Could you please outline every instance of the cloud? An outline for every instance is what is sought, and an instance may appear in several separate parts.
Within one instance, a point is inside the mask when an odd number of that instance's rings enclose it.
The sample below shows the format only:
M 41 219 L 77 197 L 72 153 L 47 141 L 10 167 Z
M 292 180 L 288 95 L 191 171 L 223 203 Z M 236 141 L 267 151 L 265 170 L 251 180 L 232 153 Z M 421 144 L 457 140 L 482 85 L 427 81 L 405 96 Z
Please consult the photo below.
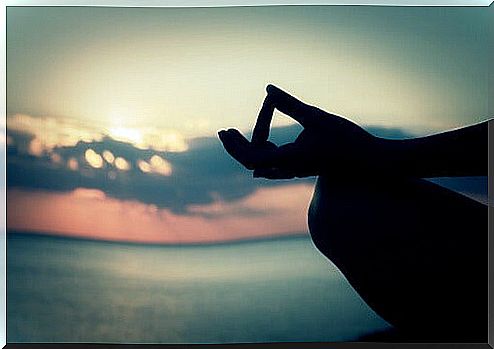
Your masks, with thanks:
M 243 168 L 226 153 L 216 137 L 206 137 L 187 140 L 188 150 L 181 152 L 161 151 L 139 148 L 135 144 L 114 139 L 104 135 L 99 139 L 88 141 L 78 140 L 75 144 L 55 145 L 48 152 L 44 151 L 40 154 L 34 154 L 30 146 L 37 135 L 19 132 L 17 128 L 11 129 L 9 124 L 7 135 L 13 140 L 7 147 L 7 184 L 9 188 L 13 187 L 52 191 L 71 191 L 77 188 L 87 188 L 99 190 L 109 197 L 127 200 L 135 200 L 143 203 L 155 205 L 159 208 L 167 208 L 176 213 L 188 212 L 195 215 L 214 216 L 218 214 L 213 208 L 197 209 L 197 205 L 216 204 L 227 203 L 247 197 L 259 188 L 285 185 L 288 181 L 273 181 L 252 178 L 251 173 Z M 300 131 L 300 126 L 295 125 L 287 127 L 273 128 L 271 138 L 275 143 L 282 144 L 292 141 Z M 404 138 L 411 136 L 407 133 L 398 129 L 369 128 L 371 133 L 389 138 Z M 238 214 L 255 215 L 257 211 L 251 208 L 237 206 L 228 208 Z M 288 183 L 314 183 L 314 178 L 292 180 Z
M 58 146 L 74 146 L 80 141 L 90 142 L 102 139 L 102 135 L 97 128 L 88 126 L 79 121 L 67 119 L 60 120 L 53 117 L 35 117 L 24 114 L 15 114 L 7 116 L 7 132 L 17 134 L 21 133 L 32 136 L 30 141 L 35 144 L 36 150 L 34 154 L 31 151 L 30 153 L 37 156 Z M 14 137 L 14 142 L 17 140 Z
M 101 141 L 104 137 L 109 137 L 116 140 L 132 144 L 137 148 L 142 149 L 152 149 L 158 151 L 179 152 L 187 150 L 188 146 L 183 136 L 178 132 L 174 130 L 159 128 L 129 128 L 118 126 L 100 124 L 96 125 L 89 125 L 86 123 L 78 120 L 67 118 L 62 119 L 51 117 L 35 117 L 24 114 L 14 114 L 7 117 L 7 127 L 8 131 L 18 134 L 24 134 L 32 136 L 30 143 L 27 147 L 28 151 L 33 155 L 38 156 L 51 152 L 54 148 L 75 146 L 80 141 L 87 143 Z
M 285 183 L 252 178 L 251 174 L 227 155 L 216 137 L 199 138 L 188 140 L 188 150 L 183 152 L 168 152 L 151 149 L 142 149 L 131 143 L 113 139 L 107 136 L 89 141 L 80 140 L 75 144 L 54 146 L 52 149 L 34 154 L 31 145 L 37 136 L 9 129 L 8 133 L 15 141 L 7 147 L 8 156 L 7 163 L 8 187 L 15 187 L 59 191 L 69 191 L 81 187 L 97 189 L 114 198 L 136 200 L 163 208 L 169 208 L 174 212 L 185 212 L 188 206 L 211 203 L 217 198 L 228 202 L 244 197 L 254 192 L 258 187 L 275 186 Z M 273 139 L 280 143 L 287 142 L 294 138 L 299 131 L 299 127 L 277 128 L 273 133 Z M 312 179 L 299 180 L 299 182 L 312 182 Z

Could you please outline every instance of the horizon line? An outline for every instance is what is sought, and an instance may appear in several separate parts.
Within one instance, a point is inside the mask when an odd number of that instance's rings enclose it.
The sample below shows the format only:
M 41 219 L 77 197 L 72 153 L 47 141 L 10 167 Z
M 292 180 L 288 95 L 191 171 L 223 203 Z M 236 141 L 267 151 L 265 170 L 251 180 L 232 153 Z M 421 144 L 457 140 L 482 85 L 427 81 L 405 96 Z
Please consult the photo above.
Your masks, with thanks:
M 310 235 L 309 232 L 294 232 L 261 237 L 247 238 L 243 238 L 227 240 L 183 243 L 150 242 L 146 242 L 122 240 L 117 240 L 99 239 L 81 236 L 60 235 L 56 233 L 50 232 L 6 229 L 6 238 L 14 236 L 23 236 L 47 238 L 62 239 L 81 241 L 114 244 L 132 245 L 158 247 L 209 247 L 241 244 L 256 243 L 283 240 L 302 239 L 310 239 Z

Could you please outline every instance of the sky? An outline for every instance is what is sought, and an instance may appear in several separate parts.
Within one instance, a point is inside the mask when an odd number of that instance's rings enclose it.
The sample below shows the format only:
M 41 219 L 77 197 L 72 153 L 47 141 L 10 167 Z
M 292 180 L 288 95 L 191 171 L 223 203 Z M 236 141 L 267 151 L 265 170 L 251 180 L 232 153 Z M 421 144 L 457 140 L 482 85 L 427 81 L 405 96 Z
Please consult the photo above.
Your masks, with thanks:
M 246 133 L 253 125 L 268 83 L 275 84 L 305 101 L 355 121 L 376 135 L 398 138 L 429 134 L 482 121 L 489 117 L 488 66 L 491 8 L 420 8 L 341 6 L 284 6 L 274 7 L 203 8 L 170 8 L 8 7 L 7 12 L 7 133 L 1 137 L 7 152 L 7 229 L 111 240 L 157 243 L 202 243 L 303 233 L 307 231 L 307 211 L 315 178 L 275 182 L 254 178 L 226 155 L 216 137 L 217 130 L 234 126 Z M 276 114 L 273 138 L 279 143 L 289 142 L 301 130 L 285 116 Z

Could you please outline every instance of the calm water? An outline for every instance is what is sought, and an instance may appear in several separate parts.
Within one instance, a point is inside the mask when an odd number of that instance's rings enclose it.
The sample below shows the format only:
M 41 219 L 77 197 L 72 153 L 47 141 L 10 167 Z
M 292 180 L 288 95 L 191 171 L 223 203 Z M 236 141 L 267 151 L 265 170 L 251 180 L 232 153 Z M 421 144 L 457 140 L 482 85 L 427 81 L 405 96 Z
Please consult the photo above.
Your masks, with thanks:
M 367 307 L 333 265 L 317 252 L 308 238 L 295 238 L 225 245 L 181 247 L 130 245 L 17 234 L 8 234 L 7 246 L 7 342 L 111 342 L 156 343 L 201 343 L 292 341 L 336 341 L 353 340 L 364 334 L 386 328 L 386 323 Z

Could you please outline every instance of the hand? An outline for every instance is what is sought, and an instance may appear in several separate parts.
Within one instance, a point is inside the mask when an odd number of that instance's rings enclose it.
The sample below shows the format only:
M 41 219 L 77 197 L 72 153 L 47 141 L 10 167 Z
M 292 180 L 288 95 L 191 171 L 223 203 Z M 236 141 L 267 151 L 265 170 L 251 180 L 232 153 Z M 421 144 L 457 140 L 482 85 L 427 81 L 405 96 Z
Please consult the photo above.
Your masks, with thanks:
M 262 177 L 272 179 L 285 179 L 326 174 L 357 175 L 375 165 L 379 151 L 379 138 L 373 136 L 354 123 L 342 117 L 328 113 L 320 109 L 302 102 L 273 85 L 267 85 L 267 94 L 257 120 L 250 143 L 237 129 L 224 130 L 219 132 L 219 137 L 228 153 L 249 170 L 254 170 L 254 177 Z M 269 131 L 274 109 L 278 110 L 294 119 L 302 125 L 304 129 L 293 143 L 286 144 L 279 147 L 268 141 Z

